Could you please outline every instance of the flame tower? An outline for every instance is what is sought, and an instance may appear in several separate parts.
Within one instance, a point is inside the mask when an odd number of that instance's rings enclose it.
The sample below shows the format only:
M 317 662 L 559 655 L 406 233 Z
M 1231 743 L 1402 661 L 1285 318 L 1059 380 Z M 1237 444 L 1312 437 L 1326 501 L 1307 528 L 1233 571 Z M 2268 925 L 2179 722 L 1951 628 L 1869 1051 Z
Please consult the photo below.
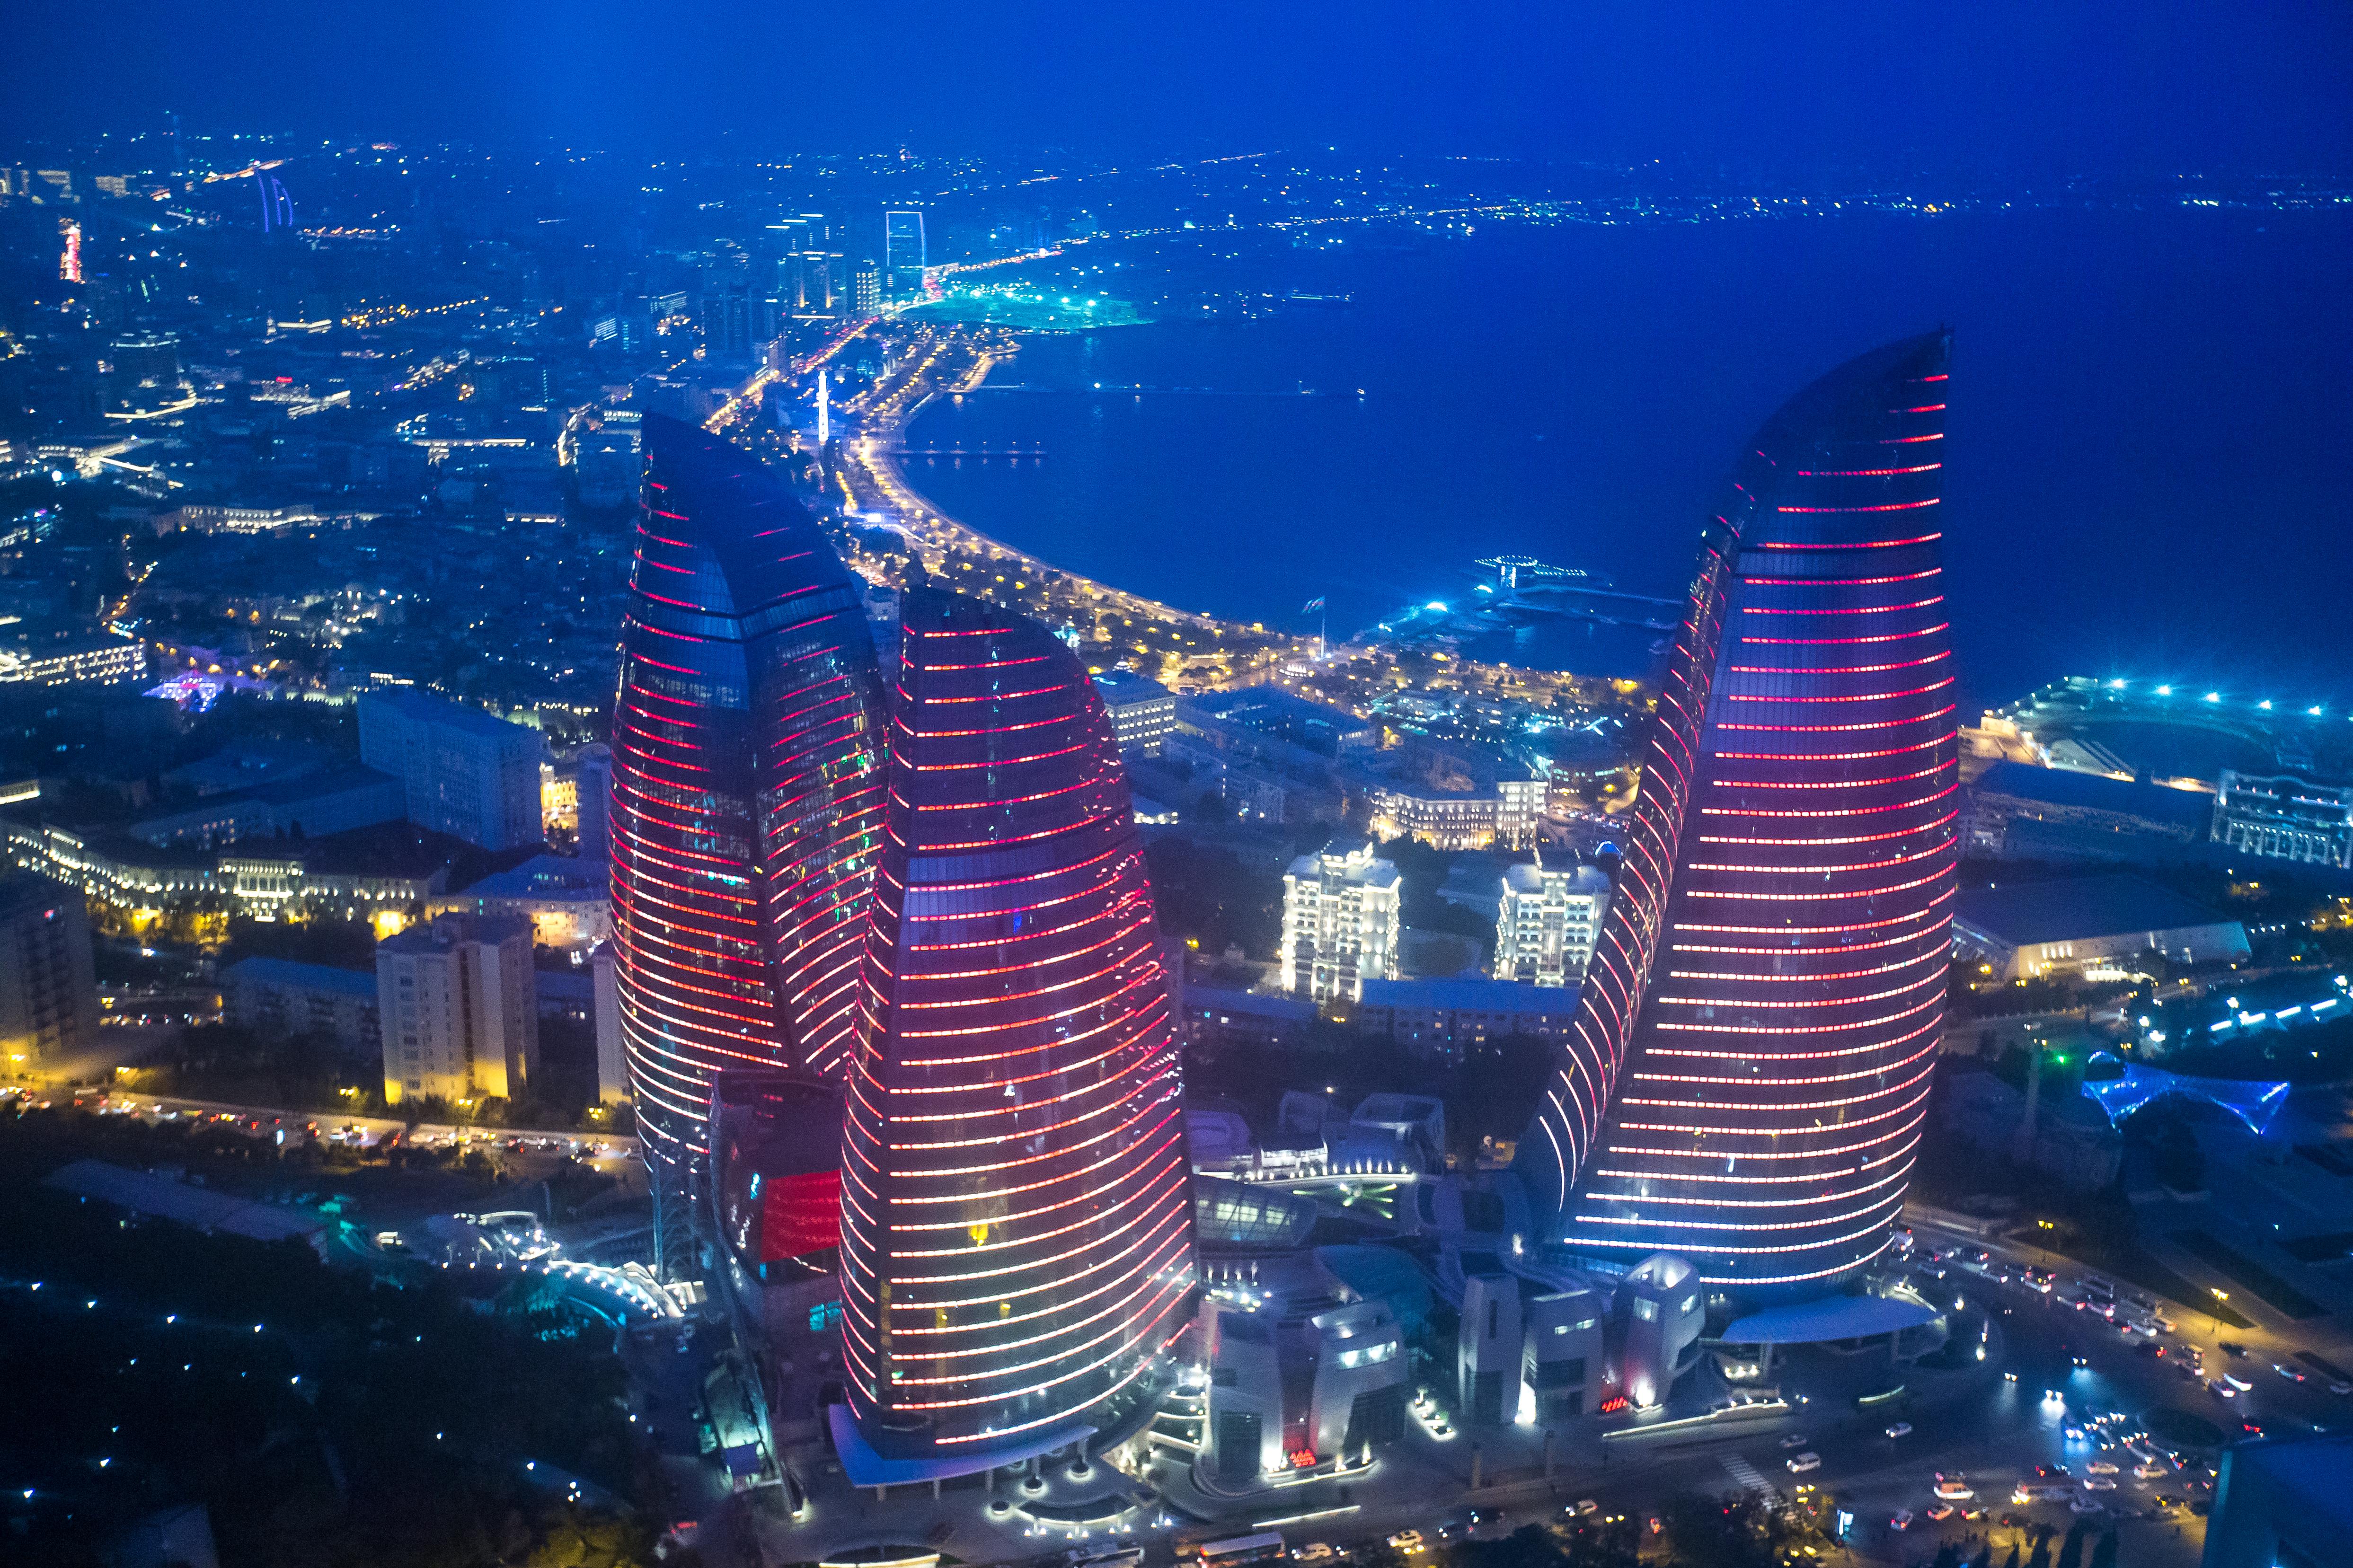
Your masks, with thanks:
M 1957 842 L 1956 706 L 1939 563 L 1948 335 L 1940 331 L 1886 346 L 1840 367 L 1793 398 L 1757 434 L 1737 467 L 1726 506 L 1704 529 L 1690 603 L 1653 722 L 1622 868 L 1572 1029 L 1520 1152 L 1519 1167 L 1537 1208 L 1555 1215 L 1541 1238 L 1556 1257 L 1619 1272 L 1657 1251 L 1692 1258 L 1710 1290 L 1750 1303 L 1830 1294 L 1884 1248 L 1906 1187 L 1942 1026 Z
M 850 1069 L 843 1144 L 842 1283 L 846 1405 L 832 1421 L 846 1468 L 860 1485 L 962 1474 L 1125 1430 L 1147 1415 L 1171 1367 L 1166 1347 L 1190 1320 L 1195 1291 L 1194 1239 L 1168 985 L 1141 843 L 1111 721 L 1082 665 L 1041 626 L 981 602 L 918 584 L 903 597 L 903 644 L 889 756 L 886 831 L 864 963 L 865 1023 Z
M 649 414 L 643 426 L 648 464 L 614 718 L 610 826 L 617 989 L 638 1124 L 659 1197 L 682 1195 L 708 1145 L 706 1128 L 715 1073 L 728 1067 L 784 1065 L 838 1078 L 855 1030 L 857 961 L 881 824 L 881 691 L 860 586 L 785 484 L 737 447 L 681 422 Z M 674 1223 L 660 1238 L 666 1265 L 684 1238 Z

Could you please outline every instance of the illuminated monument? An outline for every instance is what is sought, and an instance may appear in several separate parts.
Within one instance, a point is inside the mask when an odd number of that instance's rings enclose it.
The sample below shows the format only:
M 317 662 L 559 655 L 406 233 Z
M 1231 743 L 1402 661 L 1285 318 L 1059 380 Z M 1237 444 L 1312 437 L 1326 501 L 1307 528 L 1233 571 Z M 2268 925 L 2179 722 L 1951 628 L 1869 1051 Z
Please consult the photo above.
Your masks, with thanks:
M 706 1152 L 714 1075 L 725 1068 L 782 1066 L 838 1078 L 854 1032 L 862 919 L 881 836 L 882 696 L 860 588 L 786 486 L 742 451 L 686 424 L 649 414 L 643 425 L 648 464 L 614 720 L 610 826 L 616 984 L 640 1136 L 656 1177 L 658 1245 L 666 1268 L 684 1258 L 683 1199 Z
M 1689 606 L 1653 723 L 1620 881 L 1588 973 L 1577 1016 L 1517 1157 L 1548 1258 L 1619 1274 L 1662 1252 L 1692 1260 L 1708 1293 L 1753 1308 L 1831 1296 L 1885 1248 L 1906 1187 L 1942 1026 L 1957 850 L 1955 700 L 1940 569 L 1942 461 L 1948 341 L 1942 331 L 1886 346 L 1841 366 L 1793 398 L 1757 433 L 1737 468 L 1724 510 L 1704 528 Z
M 964 1475 L 1078 1443 L 1098 1450 L 1145 1421 L 1175 1369 L 1166 1348 L 1195 1314 L 1194 1237 L 1168 984 L 1143 854 L 1113 724 L 1084 668 L 1044 626 L 986 604 L 918 584 L 903 596 L 903 647 L 890 740 L 886 828 L 864 964 L 865 1021 L 849 1072 L 843 1141 L 842 1322 L 847 1405 L 833 1407 L 832 1427 L 847 1474 L 860 1486 Z

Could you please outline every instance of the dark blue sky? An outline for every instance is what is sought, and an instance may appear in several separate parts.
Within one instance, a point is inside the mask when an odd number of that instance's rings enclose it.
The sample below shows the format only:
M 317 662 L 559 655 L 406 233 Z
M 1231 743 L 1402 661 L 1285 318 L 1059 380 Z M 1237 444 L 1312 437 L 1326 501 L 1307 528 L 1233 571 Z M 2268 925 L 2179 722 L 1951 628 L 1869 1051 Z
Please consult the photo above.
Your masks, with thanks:
M 2009 0 L 1678 4 L 1673 0 L 903 0 L 827 5 L 597 0 L 417 0 L 369 5 L 308 0 L 23 0 L 9 8 L 0 135 L 136 127 L 175 107 L 194 130 L 257 128 L 469 139 L 531 130 L 617 148 L 692 152 L 733 131 L 746 150 L 871 147 L 902 139 L 930 150 L 1001 151 L 1049 143 L 1111 151 L 1343 143 L 1365 150 L 1681 160 L 1808 179 L 1846 169 L 2038 180 L 2218 167 L 2335 173 L 2353 168 L 2353 8 L 2337 0 Z

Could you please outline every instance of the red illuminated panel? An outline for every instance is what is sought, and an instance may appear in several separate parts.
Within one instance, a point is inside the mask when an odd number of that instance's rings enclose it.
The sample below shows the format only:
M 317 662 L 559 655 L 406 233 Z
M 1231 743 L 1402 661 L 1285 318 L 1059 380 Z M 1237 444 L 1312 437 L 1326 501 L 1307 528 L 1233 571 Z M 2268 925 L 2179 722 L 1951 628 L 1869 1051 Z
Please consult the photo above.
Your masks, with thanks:
M 759 1261 L 765 1263 L 815 1253 L 838 1245 L 842 1205 L 842 1180 L 839 1171 L 827 1171 L 765 1179 L 763 1185 Z

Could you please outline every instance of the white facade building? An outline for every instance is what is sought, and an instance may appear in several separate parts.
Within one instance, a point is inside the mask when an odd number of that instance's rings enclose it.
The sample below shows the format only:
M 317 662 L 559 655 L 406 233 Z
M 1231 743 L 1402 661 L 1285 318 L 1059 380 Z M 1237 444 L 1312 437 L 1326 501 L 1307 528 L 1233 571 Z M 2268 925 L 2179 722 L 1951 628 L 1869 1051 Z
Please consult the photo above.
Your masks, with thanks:
M 1611 895 L 1609 877 L 1589 864 L 1546 868 L 1539 855 L 1535 864 L 1507 867 L 1497 924 L 1493 973 L 1498 979 L 1529 982 L 1540 986 L 1561 986 L 1577 982 L 1589 960 Z
M 542 737 L 537 731 L 498 719 L 486 711 L 418 692 L 403 690 L 364 694 L 357 704 L 362 762 L 404 781 L 407 821 L 486 848 L 503 849 L 544 840 L 541 789 Z
M 522 916 L 447 914 L 377 944 L 377 982 L 387 1104 L 435 1095 L 448 1101 L 527 1098 L 538 1067 L 538 1009 L 531 922 Z
M 1400 899 L 1399 877 L 1394 863 L 1376 858 L 1369 842 L 1345 848 L 1337 845 L 1294 860 L 1286 873 L 1280 982 L 1286 990 L 1309 994 L 1319 1001 L 1333 998 L 1361 999 L 1363 981 L 1396 978 Z

